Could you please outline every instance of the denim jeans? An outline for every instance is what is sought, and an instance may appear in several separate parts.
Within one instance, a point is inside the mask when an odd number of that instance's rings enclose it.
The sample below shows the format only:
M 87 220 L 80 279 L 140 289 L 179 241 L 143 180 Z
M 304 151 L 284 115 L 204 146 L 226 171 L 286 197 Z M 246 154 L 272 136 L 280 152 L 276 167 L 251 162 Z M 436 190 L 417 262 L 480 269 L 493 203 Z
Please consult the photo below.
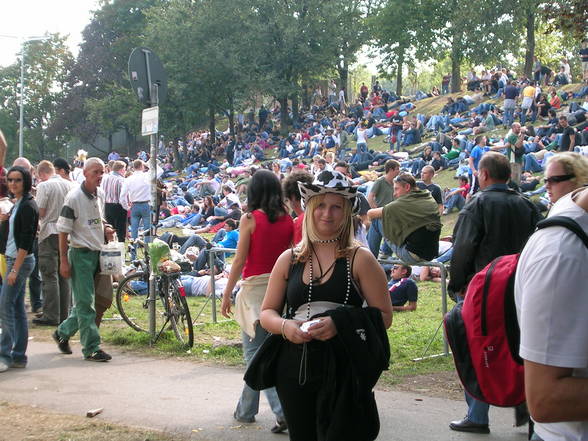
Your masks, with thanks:
M 134 239 L 138 237 L 138 233 L 140 222 L 142 221 L 144 230 L 149 230 L 151 227 L 150 207 L 148 202 L 141 203 L 134 203 L 131 208 L 131 237 Z
M 403 246 L 398 246 L 394 244 L 390 244 L 391 249 L 397 257 L 405 263 L 409 265 L 416 265 L 424 260 L 419 257 L 415 258 L 412 253 L 411 253 Z
M 235 412 L 235 417 L 238 419 L 247 420 L 252 419 L 259 412 L 259 404 L 260 392 L 252 389 L 246 384 L 245 384 Z M 257 322 L 255 329 L 255 336 L 252 340 L 246 333 L 242 332 L 243 350 L 244 359 L 248 365 L 256 352 L 263 342 L 268 334 L 266 330 Z M 280 421 L 285 419 L 280 401 L 275 388 L 263 390 L 265 394 L 272 411 Z
M 383 236 L 382 228 L 382 223 L 381 219 L 373 219 L 369 230 L 367 236 L 367 240 L 369 248 L 372 253 L 377 259 L 379 255 L 380 247 Z
M 489 420 L 488 416 L 489 408 L 488 404 L 475 399 L 466 392 L 465 393 L 465 397 L 468 407 L 467 418 L 472 422 L 478 424 L 488 424 Z
M 465 200 L 461 193 L 456 193 L 448 198 L 445 204 L 445 208 L 448 213 L 449 213 L 454 209 L 452 208 L 457 208 L 459 212 L 463 208 L 465 204 Z M 456 189 L 452 189 L 453 192 Z
M 204 248 L 206 245 L 206 241 L 200 236 L 196 234 L 193 235 L 188 237 L 186 241 L 184 243 L 180 248 L 179 253 L 184 254 L 189 247 L 193 247 L 194 246 L 200 249 Z
M 533 154 L 529 153 L 524 156 L 524 164 L 523 171 L 529 171 L 535 173 L 543 171 L 543 167 L 539 163 L 536 158 Z
M 27 317 L 25 307 L 25 288 L 27 279 L 31 274 L 35 266 L 35 257 L 31 254 L 25 258 L 19 270 L 14 285 L 9 285 L 5 279 L 0 294 L 0 321 L 2 328 L 2 333 L 0 337 L 0 359 L 10 366 L 14 362 L 27 363 L 26 351 L 28 343 L 28 330 Z M 16 259 L 6 256 L 7 270 L 6 274 L 10 274 Z

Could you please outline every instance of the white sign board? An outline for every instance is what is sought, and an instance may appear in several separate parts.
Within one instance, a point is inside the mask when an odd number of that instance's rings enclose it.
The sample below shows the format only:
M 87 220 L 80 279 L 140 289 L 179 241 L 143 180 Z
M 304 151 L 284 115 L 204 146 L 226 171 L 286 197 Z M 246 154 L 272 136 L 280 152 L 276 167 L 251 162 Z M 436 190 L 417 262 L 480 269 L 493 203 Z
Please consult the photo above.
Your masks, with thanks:
M 157 134 L 158 132 L 159 109 L 157 105 L 156 107 L 147 108 L 142 111 L 142 136 Z

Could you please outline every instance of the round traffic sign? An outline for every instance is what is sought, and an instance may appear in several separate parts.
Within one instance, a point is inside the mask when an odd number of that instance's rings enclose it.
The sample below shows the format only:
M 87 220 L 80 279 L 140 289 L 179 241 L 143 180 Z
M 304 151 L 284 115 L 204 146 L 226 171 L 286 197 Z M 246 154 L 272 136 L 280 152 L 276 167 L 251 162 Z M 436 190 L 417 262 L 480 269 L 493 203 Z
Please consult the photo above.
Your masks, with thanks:
M 140 101 L 148 107 L 162 104 L 165 100 L 167 96 L 167 75 L 163 66 L 158 56 L 151 50 L 145 47 L 138 47 L 133 50 L 129 58 L 128 64 L 130 83 Z M 157 85 L 157 101 L 153 95 L 155 88 L 151 85 Z

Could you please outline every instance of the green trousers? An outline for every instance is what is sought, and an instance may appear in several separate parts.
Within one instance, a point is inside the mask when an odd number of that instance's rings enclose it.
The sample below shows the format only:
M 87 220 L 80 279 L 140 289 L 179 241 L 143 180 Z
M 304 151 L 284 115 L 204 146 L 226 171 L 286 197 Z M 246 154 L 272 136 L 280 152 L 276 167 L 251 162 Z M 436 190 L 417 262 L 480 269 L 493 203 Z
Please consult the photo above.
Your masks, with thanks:
M 74 305 L 68 317 L 58 328 L 58 334 L 61 338 L 70 339 L 79 329 L 83 355 L 87 357 L 98 350 L 100 345 L 100 337 L 98 329 L 95 322 L 96 317 L 94 283 L 94 276 L 99 264 L 99 251 L 95 251 L 84 248 L 70 248 L 68 256 L 71 268 L 71 274 Z

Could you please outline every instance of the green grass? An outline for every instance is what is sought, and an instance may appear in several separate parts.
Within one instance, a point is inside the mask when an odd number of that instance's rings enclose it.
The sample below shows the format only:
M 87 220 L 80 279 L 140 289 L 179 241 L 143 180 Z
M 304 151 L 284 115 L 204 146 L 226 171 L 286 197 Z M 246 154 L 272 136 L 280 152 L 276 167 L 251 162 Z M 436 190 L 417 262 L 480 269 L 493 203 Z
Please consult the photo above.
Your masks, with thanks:
M 107 313 L 107 319 L 101 327 L 101 335 L 106 343 L 155 356 L 176 357 L 202 362 L 212 362 L 232 366 L 242 366 L 241 332 L 237 323 L 232 320 L 227 320 L 220 315 L 220 301 L 217 300 L 217 324 L 212 322 L 211 305 L 209 301 L 198 320 L 196 316 L 207 301 L 202 297 L 188 299 L 191 313 L 196 323 L 194 327 L 195 345 L 190 351 L 179 343 L 171 331 L 165 331 L 155 345 L 151 346 L 148 333 L 134 331 L 123 321 L 119 319 L 118 311 L 114 305 Z M 394 384 L 409 376 L 442 371 L 451 371 L 453 366 L 451 357 L 439 357 L 417 362 L 411 360 L 423 356 L 423 352 L 441 322 L 441 297 L 439 284 L 425 282 L 419 284 L 419 299 L 417 311 L 395 313 L 392 326 L 388 332 L 392 352 L 390 370 L 384 373 L 382 380 L 385 384 Z M 443 351 L 442 329 L 433 340 L 427 355 L 437 354 Z

